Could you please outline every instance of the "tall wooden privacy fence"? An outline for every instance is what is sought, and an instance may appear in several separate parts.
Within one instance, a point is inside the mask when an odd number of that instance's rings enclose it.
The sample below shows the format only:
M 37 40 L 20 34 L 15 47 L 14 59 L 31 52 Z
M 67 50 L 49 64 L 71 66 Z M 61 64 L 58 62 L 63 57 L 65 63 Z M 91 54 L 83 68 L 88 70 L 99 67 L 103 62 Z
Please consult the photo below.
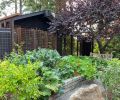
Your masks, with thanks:
M 0 58 L 3 58 L 5 55 L 6 54 L 10 53 L 12 49 L 12 38 L 11 29 L 5 28 L 1 28 L 0 31 Z
M 23 49 L 24 51 L 28 50 L 32 50 L 38 48 L 38 47 L 45 48 L 55 49 L 56 47 L 56 36 L 53 34 L 51 34 L 45 31 L 39 30 L 41 29 L 37 29 L 23 28 L 18 27 L 14 30 L 16 31 L 15 36 L 15 42 L 18 44 L 23 43 Z

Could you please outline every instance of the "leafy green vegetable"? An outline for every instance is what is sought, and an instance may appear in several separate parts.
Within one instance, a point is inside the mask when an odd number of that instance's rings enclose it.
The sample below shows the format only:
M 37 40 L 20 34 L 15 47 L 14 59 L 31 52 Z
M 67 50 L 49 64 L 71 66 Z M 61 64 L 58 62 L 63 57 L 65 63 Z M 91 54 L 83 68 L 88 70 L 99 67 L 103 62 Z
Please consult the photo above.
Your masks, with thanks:
M 86 59 L 88 58 L 84 59 L 80 59 L 79 57 L 75 56 L 66 56 L 64 57 L 60 60 L 60 61 L 57 66 L 59 67 L 57 68 L 61 71 L 59 71 L 61 74 L 60 78 L 61 77 L 63 79 L 71 78 L 71 77 L 75 76 L 75 73 L 78 73 L 76 74 L 84 77 L 88 79 L 92 79 L 95 78 L 96 71 L 96 67 L 92 64 L 92 60 Z
M 30 60 L 31 62 L 42 61 L 43 62 L 43 66 L 51 67 L 55 67 L 57 62 L 61 57 L 57 51 L 56 50 L 44 49 L 39 48 L 39 49 L 31 51 L 27 51 L 25 55 L 21 54 L 22 53 L 18 53 L 12 52 L 8 58 L 5 59 L 7 59 L 11 62 L 17 64 L 17 65 L 22 64 L 27 64 Z

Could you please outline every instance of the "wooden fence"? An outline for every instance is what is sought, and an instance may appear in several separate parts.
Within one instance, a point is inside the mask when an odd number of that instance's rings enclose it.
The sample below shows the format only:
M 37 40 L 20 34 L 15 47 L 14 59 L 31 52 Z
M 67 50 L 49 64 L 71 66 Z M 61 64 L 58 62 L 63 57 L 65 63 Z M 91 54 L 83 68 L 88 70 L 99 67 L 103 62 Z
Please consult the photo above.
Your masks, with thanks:
M 112 54 L 106 54 L 94 53 L 90 53 L 90 56 L 100 58 L 108 60 L 110 60 L 114 57 L 113 56 Z
M 10 53 L 12 49 L 12 38 L 11 29 L 5 28 L 1 28 L 0 31 L 0 58 L 3 58 L 5 55 L 6 54 Z

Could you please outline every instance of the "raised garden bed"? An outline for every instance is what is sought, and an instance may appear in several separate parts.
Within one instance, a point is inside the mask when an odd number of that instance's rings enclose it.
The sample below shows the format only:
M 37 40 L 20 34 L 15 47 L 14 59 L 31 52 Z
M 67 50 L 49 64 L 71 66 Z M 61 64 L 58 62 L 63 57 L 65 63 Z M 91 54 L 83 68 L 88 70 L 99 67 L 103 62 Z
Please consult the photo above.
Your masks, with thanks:
M 56 94 L 51 96 L 49 99 L 50 100 L 69 100 L 69 98 L 79 87 L 84 86 L 85 86 L 92 83 L 92 81 L 85 80 L 83 77 L 77 76 L 78 77 L 74 77 L 70 79 L 65 80 L 63 86 L 60 88 L 59 93 Z

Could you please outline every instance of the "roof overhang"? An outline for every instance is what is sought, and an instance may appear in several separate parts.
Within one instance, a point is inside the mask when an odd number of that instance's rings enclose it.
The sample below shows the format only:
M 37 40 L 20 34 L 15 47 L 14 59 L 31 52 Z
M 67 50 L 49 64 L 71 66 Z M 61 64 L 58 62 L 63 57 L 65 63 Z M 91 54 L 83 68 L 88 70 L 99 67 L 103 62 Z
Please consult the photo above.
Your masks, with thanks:
M 21 20 L 28 18 L 37 16 L 44 15 L 44 17 L 51 19 L 52 17 L 52 13 L 50 11 L 44 10 L 45 11 L 41 11 L 32 13 L 19 16 L 15 17 L 14 20 L 14 21 Z

